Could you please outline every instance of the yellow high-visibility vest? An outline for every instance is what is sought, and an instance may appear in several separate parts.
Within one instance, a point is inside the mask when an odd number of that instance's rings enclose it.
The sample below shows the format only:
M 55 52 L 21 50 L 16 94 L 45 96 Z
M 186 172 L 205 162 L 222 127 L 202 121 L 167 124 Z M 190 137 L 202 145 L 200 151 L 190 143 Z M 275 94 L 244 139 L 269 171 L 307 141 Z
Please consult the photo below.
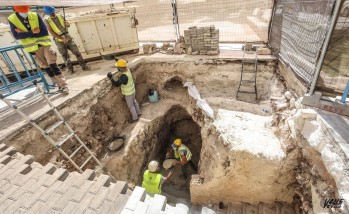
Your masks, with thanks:
M 176 150 L 174 150 L 175 156 L 176 159 L 180 159 L 182 162 L 182 157 L 180 156 L 179 151 L 184 150 L 182 151 L 186 151 L 186 157 L 187 161 L 191 160 L 192 154 L 190 150 L 184 145 L 183 144 Z
M 59 29 L 50 16 L 47 16 L 46 21 L 47 19 L 48 23 L 53 31 L 60 36 L 63 34 Z M 61 14 L 56 14 L 56 16 L 57 16 L 60 23 L 63 28 L 65 28 L 65 27 L 64 19 Z M 63 42 L 63 40 L 55 38 L 57 41 L 62 42 Z
M 24 39 L 20 39 L 21 43 L 23 46 L 25 51 L 28 52 L 34 52 L 39 49 L 39 45 L 46 46 L 50 46 L 53 44 L 52 43 L 49 36 L 47 35 L 48 36 L 37 37 L 39 38 L 32 37 Z M 25 32 L 28 32 L 27 28 L 22 23 L 17 16 L 16 12 L 8 17 L 8 20 L 14 25 L 21 30 Z M 32 30 L 36 28 L 39 28 L 39 21 L 38 14 L 34 12 L 28 12 L 28 20 Z
M 148 170 L 147 169 L 144 173 L 143 178 L 142 187 L 146 189 L 146 193 L 147 192 L 150 194 L 161 194 L 161 179 L 162 175 L 159 173 L 153 173 Z
M 122 84 L 121 86 L 121 90 L 123 95 L 127 96 L 131 95 L 135 93 L 135 89 L 134 82 L 132 76 L 132 75 L 129 69 L 126 70 L 128 71 L 122 74 L 124 74 L 128 77 L 128 81 L 126 85 Z

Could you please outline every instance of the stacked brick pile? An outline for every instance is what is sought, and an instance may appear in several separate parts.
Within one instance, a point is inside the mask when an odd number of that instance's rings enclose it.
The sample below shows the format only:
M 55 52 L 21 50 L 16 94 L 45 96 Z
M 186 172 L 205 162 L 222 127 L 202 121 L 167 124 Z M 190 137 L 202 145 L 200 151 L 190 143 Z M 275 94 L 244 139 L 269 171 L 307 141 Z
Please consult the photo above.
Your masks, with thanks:
M 195 25 L 194 27 L 190 27 L 189 29 L 184 31 L 184 38 L 186 46 L 187 52 L 187 54 L 191 54 L 196 55 L 196 54 L 205 55 L 215 55 L 219 53 L 219 30 L 214 27 L 215 26 L 197 28 Z

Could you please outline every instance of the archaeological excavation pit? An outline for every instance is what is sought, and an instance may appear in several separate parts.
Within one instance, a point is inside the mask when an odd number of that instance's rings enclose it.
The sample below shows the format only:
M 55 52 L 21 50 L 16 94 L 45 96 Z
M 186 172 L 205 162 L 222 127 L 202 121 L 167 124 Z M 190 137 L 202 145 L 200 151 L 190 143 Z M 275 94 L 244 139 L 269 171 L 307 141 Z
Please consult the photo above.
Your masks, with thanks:
M 137 185 L 141 185 L 143 173 L 151 160 L 158 160 L 161 164 L 165 159 L 165 155 L 174 139 L 181 138 L 193 154 L 193 162 L 198 168 L 197 174 L 188 166 L 188 180 L 178 178 L 181 172 L 179 165 L 173 168 L 173 175 L 163 186 L 163 192 L 170 204 L 185 200 L 187 204 L 224 204 L 243 202 L 252 205 L 263 203 L 272 210 L 281 207 L 289 213 L 299 210 L 310 209 L 312 201 L 308 198 L 312 187 L 304 185 L 299 177 L 304 176 L 311 180 L 313 176 L 306 172 L 306 164 L 310 161 L 304 159 L 304 155 L 298 145 L 297 139 L 293 139 L 285 127 L 289 104 L 283 95 L 286 88 L 275 71 L 276 65 L 274 61 L 260 62 L 257 80 L 258 102 L 249 103 L 235 99 L 236 92 L 240 76 L 240 62 L 225 60 L 168 61 L 159 59 L 151 61 L 145 59 L 132 65 L 137 94 L 137 99 L 142 107 L 142 115 L 140 120 L 132 125 L 127 123 L 130 114 L 118 88 L 111 87 L 110 82 L 105 80 L 99 82 L 86 91 L 60 106 L 59 110 L 89 148 L 94 152 L 110 174 L 117 180 L 126 180 L 131 188 Z M 33 155 L 37 161 L 43 164 L 51 162 L 73 171 L 74 169 L 40 134 L 28 125 L 7 142 L 16 147 L 21 153 Z M 187 82 L 192 82 L 198 89 L 202 98 L 206 99 L 215 112 L 214 120 L 210 118 L 196 104 L 196 102 L 182 85 Z M 127 136 L 124 145 L 113 152 L 106 147 L 114 134 Z M 147 96 L 148 89 L 156 89 L 160 95 L 160 102 L 149 104 Z M 53 124 L 52 115 L 46 114 L 39 119 L 41 127 L 48 127 Z M 320 176 L 324 185 L 328 186 L 334 183 L 324 171 Z M 161 171 L 165 177 L 169 171 L 162 168 Z M 249 101 L 251 95 L 241 95 Z M 34 143 L 26 139 L 36 139 Z M 93 168 L 93 163 L 86 167 Z M 80 154 L 81 160 L 85 154 Z

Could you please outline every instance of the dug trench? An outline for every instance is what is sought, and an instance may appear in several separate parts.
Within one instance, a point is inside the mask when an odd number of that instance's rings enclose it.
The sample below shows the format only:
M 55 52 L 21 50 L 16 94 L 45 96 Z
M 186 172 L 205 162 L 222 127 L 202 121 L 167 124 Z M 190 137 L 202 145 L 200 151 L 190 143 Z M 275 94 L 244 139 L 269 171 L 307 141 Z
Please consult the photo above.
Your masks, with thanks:
M 275 61 L 260 62 L 257 79 L 258 96 L 259 102 L 250 103 L 234 99 L 240 78 L 240 62 L 229 60 L 198 60 L 172 61 L 154 58 L 135 61 L 131 67 L 136 87 L 136 97 L 141 106 L 142 116 L 137 123 L 130 124 L 126 122 L 131 116 L 119 89 L 112 87 L 108 79 L 102 80 L 81 94 L 58 107 L 62 115 L 86 144 L 97 156 L 116 180 L 127 180 L 131 188 L 136 185 L 141 185 L 142 175 L 150 160 L 164 161 L 166 152 L 175 138 L 181 138 L 193 154 L 193 162 L 198 168 L 197 174 L 188 166 L 188 180 L 180 179 L 180 165 L 173 168 L 173 175 L 163 186 L 163 191 L 170 203 L 177 203 L 179 198 L 194 204 L 206 204 L 209 200 L 217 205 L 220 201 L 224 204 L 242 202 L 253 204 L 264 203 L 274 206 L 281 204 L 292 212 L 296 210 L 303 211 L 312 209 L 311 191 L 323 191 L 313 186 L 305 188 L 299 176 L 313 183 L 321 179 L 322 189 L 325 184 L 330 187 L 334 183 L 325 172 L 318 173 L 315 179 L 304 165 L 303 150 L 298 144 L 299 139 L 291 137 L 288 132 L 290 128 L 285 125 L 290 113 L 290 103 L 283 95 L 286 89 L 281 77 L 277 75 Z M 6 143 L 15 146 L 19 152 L 33 155 L 42 165 L 50 162 L 73 171 L 74 167 L 32 127 L 28 125 L 8 138 Z M 214 119 L 209 118 L 196 104 L 196 100 L 191 97 L 183 86 L 184 82 L 192 82 L 215 111 Z M 124 145 L 115 151 L 110 151 L 107 146 L 115 134 L 127 136 Z M 37 120 L 42 128 L 49 128 L 55 121 L 52 115 L 46 114 Z M 147 91 L 154 88 L 160 93 L 160 101 L 156 103 L 148 103 Z M 88 155 L 82 149 L 77 155 L 77 163 L 82 164 Z M 62 148 L 71 152 L 77 148 L 75 143 L 68 141 Z M 254 99 L 254 95 L 241 95 L 242 99 L 249 100 Z M 54 133 L 53 137 L 58 138 L 64 131 Z M 92 162 L 86 168 L 93 168 L 97 165 Z M 163 175 L 167 175 L 170 171 L 162 169 Z

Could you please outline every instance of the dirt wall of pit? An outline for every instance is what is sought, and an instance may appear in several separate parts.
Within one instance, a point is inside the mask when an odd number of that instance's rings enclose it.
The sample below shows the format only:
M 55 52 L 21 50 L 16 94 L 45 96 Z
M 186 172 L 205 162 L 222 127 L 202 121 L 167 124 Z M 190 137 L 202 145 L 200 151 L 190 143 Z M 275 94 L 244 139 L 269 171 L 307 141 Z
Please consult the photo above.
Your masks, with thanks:
M 241 65 L 239 61 L 225 60 L 184 60 L 142 59 L 132 64 L 133 75 L 136 83 L 137 99 L 141 104 L 147 101 L 147 93 L 148 89 L 157 89 L 162 99 L 170 99 L 176 101 L 176 104 L 182 105 L 186 104 L 187 100 L 181 98 L 186 97 L 186 89 L 181 86 L 184 82 L 189 81 L 193 82 L 198 88 L 203 97 L 211 98 L 212 106 L 222 104 L 221 98 L 230 98 L 235 97 L 236 90 L 239 82 Z M 126 125 L 126 121 L 131 116 L 124 101 L 119 88 L 112 88 L 109 81 L 105 79 L 96 84 L 91 88 L 84 91 L 80 94 L 57 107 L 61 114 L 77 133 L 84 142 L 98 155 L 104 155 L 105 151 L 105 147 L 113 133 L 119 133 Z M 5 141 L 6 144 L 15 146 L 20 153 L 33 155 L 37 161 L 43 164 L 50 162 L 58 163 L 64 161 L 64 158 L 60 157 L 55 149 L 43 138 L 39 132 L 28 124 L 21 129 L 11 134 Z M 262 98 L 267 99 L 269 94 L 269 86 L 275 70 L 275 62 L 262 62 L 259 64 L 258 79 L 258 86 Z M 50 114 L 45 114 L 38 119 L 38 124 L 44 129 L 49 127 L 55 122 L 54 117 Z M 56 138 L 64 132 L 56 132 L 53 137 Z M 242 105 L 236 105 L 237 108 Z M 247 108 L 246 110 L 254 111 Z
M 240 148 L 239 143 L 229 144 L 220 131 L 214 125 L 207 125 L 202 130 L 203 145 L 201 153 L 200 164 L 201 170 L 200 174 L 192 179 L 190 189 L 193 203 L 206 203 L 209 199 L 217 203 L 221 201 L 225 203 L 232 203 L 240 201 L 248 202 L 254 204 L 259 202 L 272 203 L 276 201 L 280 201 L 288 203 L 292 203 L 295 189 L 292 185 L 295 181 L 295 170 L 298 156 L 297 152 L 284 152 L 281 147 L 284 143 L 280 142 L 279 144 L 282 157 L 274 158 L 266 157 L 265 154 L 260 152 L 254 153 L 255 145 L 250 144 L 244 149 Z M 254 143 L 258 144 L 267 139 L 256 138 Z M 239 141 L 237 135 L 232 135 L 233 140 Z M 265 147 L 265 150 L 274 149 Z M 253 129 L 246 127 L 247 130 Z

